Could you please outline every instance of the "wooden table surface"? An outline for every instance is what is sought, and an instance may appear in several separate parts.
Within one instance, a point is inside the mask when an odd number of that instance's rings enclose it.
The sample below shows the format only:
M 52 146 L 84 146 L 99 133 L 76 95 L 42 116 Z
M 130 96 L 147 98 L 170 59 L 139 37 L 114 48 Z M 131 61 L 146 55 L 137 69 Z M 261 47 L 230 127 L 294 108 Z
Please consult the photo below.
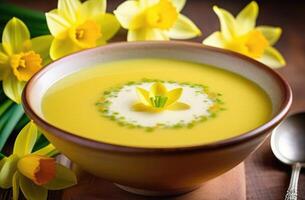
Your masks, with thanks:
M 260 8 L 260 14 L 258 20 L 258 25 L 268 25 L 279 26 L 283 28 L 283 33 L 282 37 L 276 46 L 282 53 L 286 59 L 287 63 L 286 67 L 278 70 L 289 82 L 293 90 L 294 98 L 291 113 L 305 111 L 305 22 L 305 2 L 295 0 L 277 1 L 262 1 L 258 1 Z M 285 166 L 275 159 L 271 151 L 269 143 L 269 138 L 255 153 L 248 157 L 245 163 L 246 167 L 246 174 L 247 196 L 247 200 L 276 200 L 283 199 L 285 193 L 288 186 L 290 175 L 290 168 Z M 234 0 L 189 0 L 182 12 L 188 16 L 201 28 L 203 35 L 199 38 L 194 39 L 193 41 L 201 42 L 207 36 L 214 31 L 219 29 L 219 22 L 212 10 L 213 4 L 227 9 L 235 14 L 246 5 L 250 1 Z M 47 11 L 56 7 L 56 0 L 40 1 L 42 0 L 11 0 L 8 2 L 13 2 L 17 4 L 43 11 Z M 305 175 L 302 171 L 299 183 L 299 199 L 305 199 Z M 108 10 L 112 12 L 122 0 L 108 0 Z

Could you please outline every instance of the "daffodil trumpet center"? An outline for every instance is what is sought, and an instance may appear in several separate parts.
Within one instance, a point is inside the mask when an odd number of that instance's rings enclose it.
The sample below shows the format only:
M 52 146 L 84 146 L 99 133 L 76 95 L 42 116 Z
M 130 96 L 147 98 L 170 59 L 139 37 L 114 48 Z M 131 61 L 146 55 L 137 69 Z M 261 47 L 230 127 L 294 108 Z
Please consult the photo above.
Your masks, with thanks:
M 248 53 L 251 57 L 256 58 L 260 58 L 263 54 L 265 50 L 269 45 L 268 41 L 260 31 L 256 30 L 253 30 L 246 34 L 246 39 L 245 46 L 247 47 Z
M 96 46 L 97 44 L 97 40 L 102 37 L 101 30 L 101 29 L 95 21 L 91 20 L 87 20 L 82 24 L 75 27 L 72 27 L 69 32 L 71 38 L 79 47 L 84 48 L 91 48 Z
M 131 29 L 146 28 L 150 28 L 169 29 L 174 25 L 178 17 L 178 13 L 175 7 L 170 0 L 160 0 L 159 2 L 145 9 L 136 16 L 134 18 L 132 21 L 131 25 Z
M 193 125 L 211 118 L 215 117 L 217 113 L 224 109 L 222 105 L 221 94 L 213 93 L 209 92 L 206 86 L 199 84 L 185 83 L 181 83 L 173 81 L 154 80 L 148 79 L 144 79 L 140 81 L 130 82 L 118 87 L 112 88 L 104 92 L 102 97 L 96 103 L 97 109 L 104 116 L 115 122 L 121 126 L 126 126 L 132 128 L 145 128 L 146 130 L 150 130 L 158 128 L 175 128 L 192 127 Z
M 10 63 L 13 73 L 19 81 L 28 81 L 33 75 L 35 73 L 42 67 L 42 59 L 40 55 L 33 51 L 29 51 L 27 52 L 22 52 L 18 54 L 14 54 L 11 56 Z
M 53 179 L 55 177 L 56 173 L 56 163 L 54 158 L 50 158 L 48 157 L 31 154 L 21 158 L 18 162 L 17 167 L 19 172 L 31 180 L 36 184 L 39 185 L 43 185 L 47 183 Z

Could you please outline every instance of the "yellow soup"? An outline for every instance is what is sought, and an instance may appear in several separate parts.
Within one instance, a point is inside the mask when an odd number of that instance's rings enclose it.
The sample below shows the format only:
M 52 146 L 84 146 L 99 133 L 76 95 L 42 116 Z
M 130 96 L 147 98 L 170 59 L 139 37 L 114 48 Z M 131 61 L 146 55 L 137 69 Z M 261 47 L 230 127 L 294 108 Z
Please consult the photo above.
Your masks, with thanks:
M 236 74 L 210 66 L 195 63 L 163 59 L 131 59 L 106 63 L 79 71 L 60 80 L 50 87 L 43 98 L 42 109 L 45 118 L 54 125 L 80 136 L 98 141 L 115 144 L 139 147 L 166 147 L 189 146 L 214 142 L 237 136 L 258 127 L 263 124 L 270 118 L 272 110 L 270 100 L 265 92 L 254 83 Z

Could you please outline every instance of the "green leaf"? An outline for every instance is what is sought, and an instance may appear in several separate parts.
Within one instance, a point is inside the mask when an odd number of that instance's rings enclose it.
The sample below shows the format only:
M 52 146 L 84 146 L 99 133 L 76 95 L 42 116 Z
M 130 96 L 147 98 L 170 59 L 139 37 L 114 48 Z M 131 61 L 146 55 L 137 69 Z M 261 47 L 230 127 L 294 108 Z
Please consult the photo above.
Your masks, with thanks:
M 11 109 L 10 109 L 12 113 L 11 112 L 11 117 L 7 120 L 6 124 L 0 130 L 0 151 L 2 150 L 8 138 L 12 132 L 14 128 L 24 113 L 24 111 L 22 107 L 22 105 L 18 105 L 17 104 L 13 105 Z
M 13 105 L 12 107 L 7 110 L 3 115 L 2 117 L 1 115 L 0 122 L 0 134 L 1 136 L 1 131 L 11 117 L 13 113 L 14 107 Z
M 27 26 L 31 32 L 31 36 L 33 37 L 41 35 L 46 35 L 50 33 L 48 29 L 44 12 L 28 9 L 14 5 L 13 4 L 5 3 L 1 1 L 0 6 L 0 11 L 1 15 L 0 22 L 0 32 L 2 32 L 5 25 L 13 16 L 18 18 L 22 20 Z
M 46 200 L 48 195 L 48 193 L 47 189 L 41 186 L 39 186 L 34 183 L 30 180 L 21 174 L 19 174 L 20 186 L 21 190 L 23 193 L 26 199 L 31 200 Z
M 58 190 L 70 187 L 76 184 L 77 184 L 77 179 L 75 174 L 72 170 L 65 167 L 59 164 L 57 164 L 56 167 L 56 177 L 48 183 L 43 186 L 49 190 Z
M 8 99 L 3 90 L 2 85 L 2 81 L 0 81 L 0 102 L 3 102 Z M 1 24 L 0 26 L 1 28 Z
M 13 152 L 13 154 L 15 154 L 21 157 L 23 156 L 31 153 L 34 145 L 36 141 L 38 133 L 38 129 L 34 122 L 30 121 L 21 131 L 18 135 L 15 141 Z
M 0 187 L 4 189 L 7 189 L 13 186 L 12 185 L 13 176 L 17 169 L 17 163 L 19 159 L 17 155 L 10 155 L 5 161 L 1 169 L 0 170 Z
M 28 117 L 27 117 L 25 113 L 18 122 L 14 129 L 14 132 L 20 132 L 23 127 L 30 121 Z
M 0 118 L 4 112 L 8 110 L 8 109 L 13 103 L 13 101 L 12 101 L 8 99 L 7 100 L 3 102 L 0 106 Z

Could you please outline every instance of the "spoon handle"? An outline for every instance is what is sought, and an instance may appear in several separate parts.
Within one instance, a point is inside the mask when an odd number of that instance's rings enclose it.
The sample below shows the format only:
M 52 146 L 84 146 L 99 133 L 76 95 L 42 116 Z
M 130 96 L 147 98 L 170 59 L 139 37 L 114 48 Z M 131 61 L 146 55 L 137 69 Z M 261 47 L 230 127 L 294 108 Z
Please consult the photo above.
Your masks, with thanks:
M 300 164 L 294 164 L 292 168 L 292 172 L 290 182 L 285 198 L 285 200 L 297 200 L 297 190 L 299 175 L 300 174 L 301 166 Z

